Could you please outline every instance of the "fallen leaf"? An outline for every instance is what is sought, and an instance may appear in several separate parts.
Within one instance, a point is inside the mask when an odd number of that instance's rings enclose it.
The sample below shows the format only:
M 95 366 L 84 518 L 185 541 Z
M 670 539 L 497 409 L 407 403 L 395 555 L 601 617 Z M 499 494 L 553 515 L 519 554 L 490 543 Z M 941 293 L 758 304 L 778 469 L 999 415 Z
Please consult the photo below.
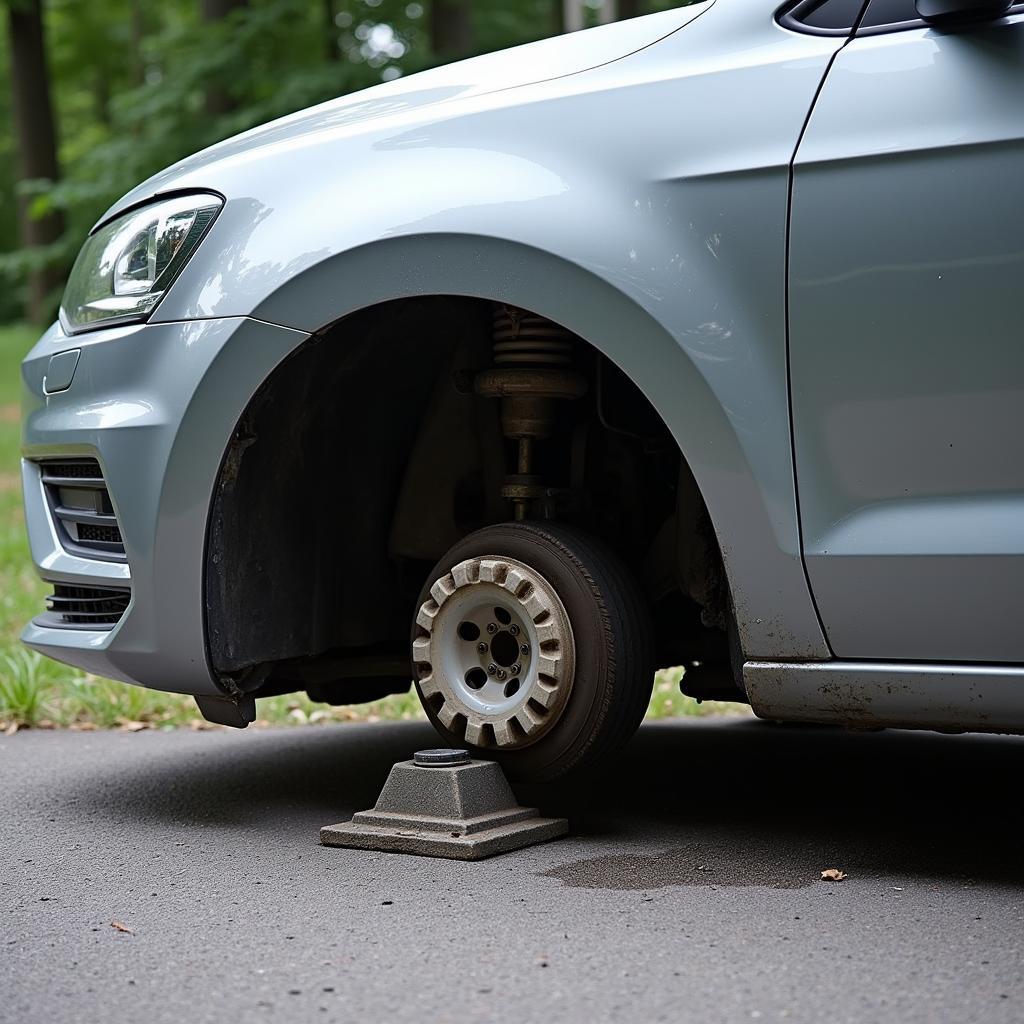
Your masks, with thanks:
M 11 722 L 4 730 L 4 736 L 12 736 L 19 730 L 20 724 L 17 722 Z
M 838 881 L 844 880 L 847 876 L 844 872 L 836 868 L 829 868 L 821 872 L 821 880 Z
M 121 922 L 113 919 L 110 926 L 119 932 L 131 935 L 135 934 L 133 930 Z
M 146 730 L 150 728 L 149 723 L 145 722 L 126 719 L 118 719 L 118 728 L 122 731 L 136 732 Z

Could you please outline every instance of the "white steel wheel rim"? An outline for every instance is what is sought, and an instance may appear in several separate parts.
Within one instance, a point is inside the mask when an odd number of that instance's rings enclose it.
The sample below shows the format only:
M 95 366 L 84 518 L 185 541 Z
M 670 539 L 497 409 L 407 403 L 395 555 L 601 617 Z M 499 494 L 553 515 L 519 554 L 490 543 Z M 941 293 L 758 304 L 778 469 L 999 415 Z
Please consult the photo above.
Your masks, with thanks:
M 430 595 L 417 612 L 413 656 L 421 698 L 447 730 L 462 737 L 470 745 L 512 750 L 535 742 L 558 721 L 569 697 L 574 678 L 575 648 L 569 617 L 553 586 L 539 573 L 520 562 L 496 555 L 465 559 L 431 585 Z

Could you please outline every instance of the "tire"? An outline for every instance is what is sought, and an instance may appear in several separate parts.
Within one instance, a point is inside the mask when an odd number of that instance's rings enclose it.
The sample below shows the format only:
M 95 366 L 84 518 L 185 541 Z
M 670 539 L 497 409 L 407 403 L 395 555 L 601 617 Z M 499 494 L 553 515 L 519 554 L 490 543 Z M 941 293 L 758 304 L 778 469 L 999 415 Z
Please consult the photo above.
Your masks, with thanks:
M 652 626 L 643 596 L 627 567 L 600 543 L 564 525 L 519 522 L 487 527 L 464 538 L 440 560 L 421 591 L 413 628 L 413 668 L 418 692 L 427 715 L 448 746 L 467 747 L 480 757 L 500 762 L 510 777 L 520 781 L 547 781 L 594 765 L 623 746 L 637 729 L 649 703 L 654 678 Z M 509 662 L 514 642 L 523 641 L 517 663 Z

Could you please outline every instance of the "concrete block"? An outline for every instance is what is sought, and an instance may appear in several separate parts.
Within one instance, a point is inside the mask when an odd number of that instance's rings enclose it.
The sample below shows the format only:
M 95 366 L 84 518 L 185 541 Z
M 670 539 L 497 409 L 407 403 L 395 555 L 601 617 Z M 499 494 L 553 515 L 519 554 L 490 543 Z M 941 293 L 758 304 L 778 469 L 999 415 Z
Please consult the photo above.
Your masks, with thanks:
M 567 819 L 540 818 L 536 809 L 519 807 L 498 763 L 470 759 L 463 753 L 464 763 L 396 762 L 373 810 L 359 812 L 349 821 L 321 828 L 320 838 L 323 845 L 409 853 L 466 860 L 476 860 L 555 838 L 568 832 Z M 434 750 L 416 756 L 422 760 L 424 755 L 442 753 Z

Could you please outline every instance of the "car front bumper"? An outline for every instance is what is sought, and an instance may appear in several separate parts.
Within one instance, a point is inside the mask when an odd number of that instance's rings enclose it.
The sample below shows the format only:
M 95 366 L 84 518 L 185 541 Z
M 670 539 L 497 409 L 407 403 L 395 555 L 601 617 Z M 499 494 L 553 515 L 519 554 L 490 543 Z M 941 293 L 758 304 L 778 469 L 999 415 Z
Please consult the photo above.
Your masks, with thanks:
M 275 366 L 308 337 L 301 332 L 242 317 L 115 327 L 68 337 L 54 324 L 23 361 L 23 479 L 26 521 L 33 561 L 40 576 L 50 583 L 83 587 L 130 589 L 128 608 L 110 628 L 59 625 L 52 614 L 28 623 L 21 638 L 30 648 L 88 671 L 157 689 L 216 696 L 223 692 L 210 672 L 206 655 L 203 582 L 208 515 L 224 453 L 248 401 Z M 39 460 L 96 458 L 102 471 L 124 545 L 126 561 L 92 557 L 64 541 L 42 480 Z M 45 380 L 53 355 L 77 349 L 81 352 L 69 387 L 47 395 Z

